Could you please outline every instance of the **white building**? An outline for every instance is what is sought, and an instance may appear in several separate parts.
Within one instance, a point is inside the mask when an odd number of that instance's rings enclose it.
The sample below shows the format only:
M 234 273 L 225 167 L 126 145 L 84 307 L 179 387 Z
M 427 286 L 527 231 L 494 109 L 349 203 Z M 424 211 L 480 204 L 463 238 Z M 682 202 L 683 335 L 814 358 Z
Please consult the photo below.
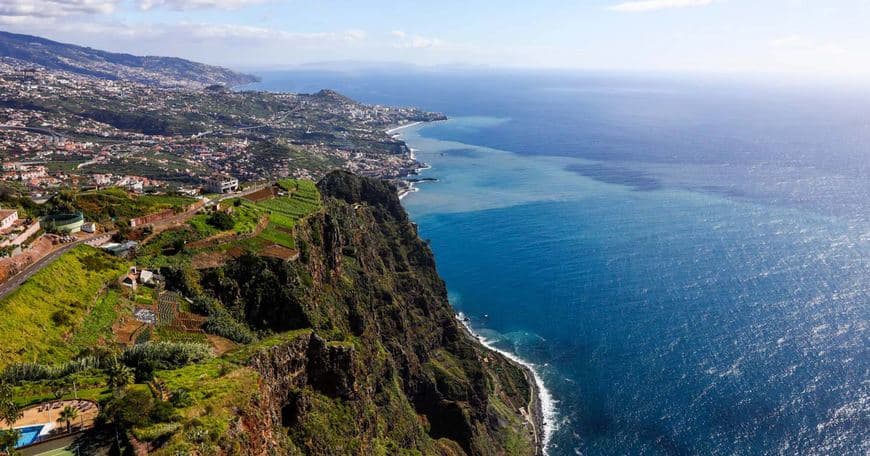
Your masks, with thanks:
M 239 185 L 238 180 L 229 176 L 214 176 L 207 179 L 205 187 L 209 193 L 226 193 L 238 190 Z
M 4 210 L 0 209 L 0 231 L 8 229 L 12 227 L 14 223 L 18 220 L 17 210 Z

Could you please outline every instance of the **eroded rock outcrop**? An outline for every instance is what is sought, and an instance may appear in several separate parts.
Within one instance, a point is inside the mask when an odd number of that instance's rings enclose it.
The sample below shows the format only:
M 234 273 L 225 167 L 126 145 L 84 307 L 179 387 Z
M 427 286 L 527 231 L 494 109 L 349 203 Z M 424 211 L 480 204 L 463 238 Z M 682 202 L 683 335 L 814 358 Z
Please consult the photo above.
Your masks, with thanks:
M 526 418 L 534 390 L 522 368 L 483 347 L 467 334 L 455 318 L 429 246 L 420 239 L 399 202 L 394 187 L 385 182 L 334 171 L 318 184 L 324 200 L 324 210 L 299 224 L 296 235 L 301 259 L 295 263 L 257 257 L 241 258 L 206 277 L 203 282 L 220 283 L 214 294 L 228 307 L 247 317 L 251 326 L 263 325 L 263 315 L 281 315 L 281 331 L 297 330 L 295 337 L 261 348 L 249 358 L 248 365 L 259 374 L 261 392 L 250 410 L 243 410 L 234 432 L 246 434 L 245 452 L 260 454 L 397 454 L 410 449 L 425 454 L 503 455 L 537 453 L 535 428 Z

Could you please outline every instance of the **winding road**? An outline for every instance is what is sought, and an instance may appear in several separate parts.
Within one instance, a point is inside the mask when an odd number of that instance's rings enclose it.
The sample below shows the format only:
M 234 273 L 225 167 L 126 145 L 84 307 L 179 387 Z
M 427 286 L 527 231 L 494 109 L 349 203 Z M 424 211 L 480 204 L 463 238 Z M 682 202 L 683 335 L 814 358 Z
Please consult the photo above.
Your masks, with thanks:
M 35 262 L 30 264 L 22 271 L 0 285 L 0 300 L 4 299 L 7 295 L 19 287 L 24 282 L 40 270 L 57 259 L 63 254 L 70 250 L 74 247 L 86 242 L 91 238 L 86 238 L 66 244 L 44 256 Z
M 115 231 L 108 233 L 100 233 L 74 241 L 59 247 L 38 260 L 26 266 L 22 271 L 11 277 L 0 285 L 0 300 L 3 299 L 36 273 L 56 260 L 62 255 L 77 246 L 101 236 L 110 235 Z M 184 223 L 206 206 L 203 206 L 160 221 L 144 225 L 142 226 L 151 226 L 154 231 L 152 235 Z M 245 196 L 268 186 L 272 182 L 265 184 L 257 185 L 239 192 L 224 195 L 216 200 L 221 201 L 226 199 Z

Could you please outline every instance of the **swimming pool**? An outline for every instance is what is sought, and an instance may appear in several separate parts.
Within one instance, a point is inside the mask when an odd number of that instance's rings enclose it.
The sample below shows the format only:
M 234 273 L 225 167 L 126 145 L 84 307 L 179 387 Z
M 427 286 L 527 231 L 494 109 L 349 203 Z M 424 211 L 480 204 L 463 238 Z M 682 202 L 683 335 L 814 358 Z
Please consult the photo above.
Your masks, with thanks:
M 16 447 L 17 448 L 35 443 L 42 430 L 45 425 L 35 425 L 37 426 L 32 426 L 20 428 L 16 429 L 20 432 L 20 435 Z

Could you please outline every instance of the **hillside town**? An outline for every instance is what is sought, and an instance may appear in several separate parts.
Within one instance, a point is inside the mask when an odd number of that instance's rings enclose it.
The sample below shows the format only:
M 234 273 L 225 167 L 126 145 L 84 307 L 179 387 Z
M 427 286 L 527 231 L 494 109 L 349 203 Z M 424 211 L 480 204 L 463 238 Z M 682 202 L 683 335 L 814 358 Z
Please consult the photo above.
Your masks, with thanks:
M 0 58 L 0 269 L 0 286 L 15 286 L 8 279 L 26 276 L 27 271 L 80 243 L 103 247 L 114 256 L 126 256 L 138 241 L 118 234 L 118 229 L 155 229 L 186 221 L 200 211 L 230 197 L 251 193 L 283 178 L 318 179 L 331 169 L 344 169 L 362 175 L 393 180 L 402 191 L 420 166 L 407 146 L 388 132 L 390 128 L 416 122 L 442 120 L 445 116 L 416 109 L 363 105 L 328 89 L 312 94 L 233 91 L 222 85 L 185 85 L 178 87 L 99 78 L 44 67 L 10 58 Z M 81 211 L 77 204 L 58 197 L 78 194 L 113 199 L 118 191 L 131 201 L 187 199 L 189 207 L 142 204 L 137 217 L 112 215 L 117 210 L 105 207 L 109 212 Z
M 0 59 L 0 147 L 3 163 L 2 181 L 36 200 L 48 199 L 57 189 L 122 187 L 134 192 L 177 191 L 193 194 L 207 186 L 206 182 L 214 176 L 229 176 L 242 182 L 295 177 L 315 178 L 332 169 L 343 168 L 363 175 L 394 179 L 413 174 L 419 166 L 405 144 L 386 133 L 387 128 L 412 122 L 444 119 L 442 115 L 413 109 L 363 105 L 326 89 L 314 94 L 235 92 L 221 86 L 192 89 L 167 88 L 126 81 L 99 79 L 56 70 L 50 70 L 12 59 Z

